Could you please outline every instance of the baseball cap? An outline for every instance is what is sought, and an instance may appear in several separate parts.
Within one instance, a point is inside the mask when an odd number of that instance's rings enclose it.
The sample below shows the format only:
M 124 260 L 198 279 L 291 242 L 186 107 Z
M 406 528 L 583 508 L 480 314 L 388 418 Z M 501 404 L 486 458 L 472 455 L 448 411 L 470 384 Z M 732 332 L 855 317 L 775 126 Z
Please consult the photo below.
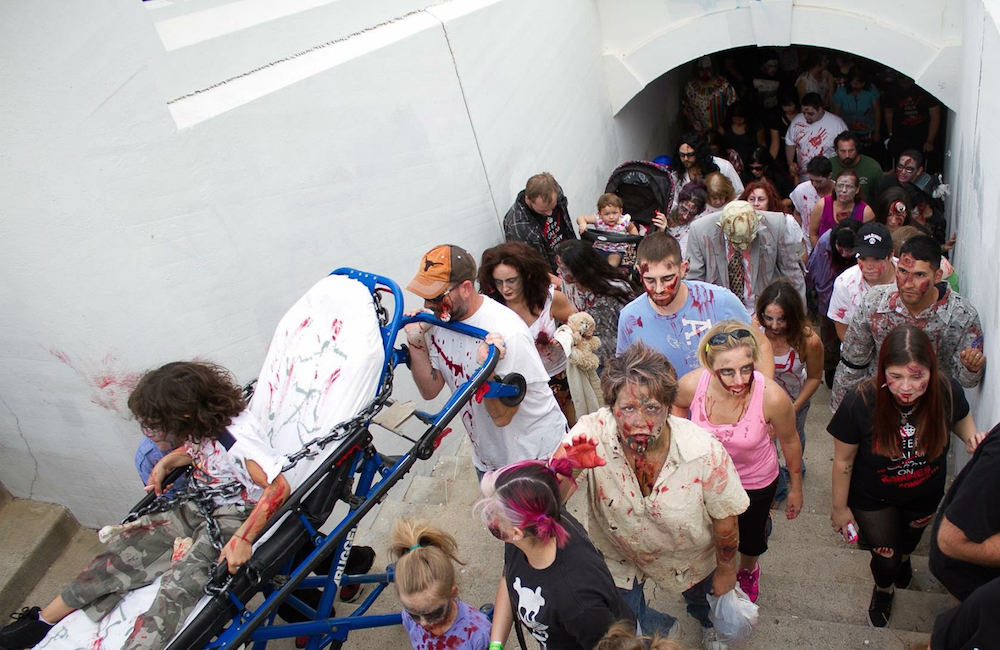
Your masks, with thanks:
M 446 291 L 450 285 L 467 280 L 474 280 L 476 273 L 476 264 L 473 258 L 466 250 L 454 245 L 441 245 L 432 249 L 422 257 L 419 271 L 405 288 L 420 297 L 431 301 Z
M 859 257 L 873 257 L 881 259 L 889 258 L 893 251 L 893 246 L 891 233 L 886 225 L 878 222 L 869 222 L 860 228 L 855 238 L 854 252 Z

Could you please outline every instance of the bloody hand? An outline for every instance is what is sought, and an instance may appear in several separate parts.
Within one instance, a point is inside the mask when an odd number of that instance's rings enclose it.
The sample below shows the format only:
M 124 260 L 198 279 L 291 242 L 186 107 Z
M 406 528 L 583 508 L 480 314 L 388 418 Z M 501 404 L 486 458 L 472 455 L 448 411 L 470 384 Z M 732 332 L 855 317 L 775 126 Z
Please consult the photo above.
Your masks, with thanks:
M 606 461 L 597 454 L 597 446 L 598 442 L 596 438 L 590 438 L 583 433 L 572 438 L 570 442 L 562 443 L 555 453 L 553 458 L 566 458 L 573 464 L 574 468 L 589 469 L 605 465 Z

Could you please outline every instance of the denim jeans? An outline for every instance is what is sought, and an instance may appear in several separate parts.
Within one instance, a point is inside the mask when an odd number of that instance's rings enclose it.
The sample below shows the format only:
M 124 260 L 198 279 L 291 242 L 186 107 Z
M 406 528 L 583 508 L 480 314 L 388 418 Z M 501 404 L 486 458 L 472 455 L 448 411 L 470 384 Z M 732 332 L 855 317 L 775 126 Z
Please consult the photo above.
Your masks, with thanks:
M 782 501 L 786 498 L 789 489 L 790 479 L 790 474 L 785 464 L 782 464 L 779 469 L 778 486 L 775 498 L 776 503 Z M 804 456 L 805 442 L 805 424 L 808 412 L 811 405 L 811 399 L 796 414 L 796 427 L 799 437 L 802 450 Z M 802 476 L 804 477 L 806 470 L 805 464 L 803 459 L 802 466 Z M 775 444 L 777 447 L 777 440 Z
M 651 635 L 657 633 L 666 635 L 676 623 L 677 619 L 665 613 L 660 612 L 647 605 L 644 593 L 644 582 L 635 581 L 631 589 L 619 589 L 619 593 L 635 615 L 642 635 Z M 705 628 L 714 627 L 709 618 L 710 608 L 707 599 L 707 594 L 712 590 L 712 573 L 701 582 L 683 592 L 682 596 L 686 603 L 687 612 Z

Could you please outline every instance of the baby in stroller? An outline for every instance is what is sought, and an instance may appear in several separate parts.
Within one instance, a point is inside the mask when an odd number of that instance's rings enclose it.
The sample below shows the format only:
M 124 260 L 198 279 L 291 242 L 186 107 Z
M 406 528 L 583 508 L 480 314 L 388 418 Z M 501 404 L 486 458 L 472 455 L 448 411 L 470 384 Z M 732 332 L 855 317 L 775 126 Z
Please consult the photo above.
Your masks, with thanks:
M 578 229 L 582 235 L 592 224 L 598 232 L 636 235 L 640 234 L 637 228 L 631 221 L 630 215 L 624 213 L 624 204 L 621 198 L 615 194 L 610 192 L 602 195 L 597 202 L 597 215 L 583 215 L 577 218 Z M 606 259 L 611 266 L 617 267 L 622 263 L 623 257 L 632 245 L 628 243 L 598 240 L 594 242 L 594 249 Z

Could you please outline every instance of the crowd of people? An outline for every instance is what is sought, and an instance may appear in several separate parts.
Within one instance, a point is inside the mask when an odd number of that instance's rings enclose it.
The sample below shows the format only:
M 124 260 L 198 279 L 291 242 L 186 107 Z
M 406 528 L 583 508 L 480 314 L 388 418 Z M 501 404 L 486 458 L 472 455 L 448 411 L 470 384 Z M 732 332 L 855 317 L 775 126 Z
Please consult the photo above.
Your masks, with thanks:
M 531 176 L 503 220 L 504 242 L 486 250 L 478 261 L 460 245 L 438 245 L 423 256 L 407 289 L 423 300 L 422 311 L 490 332 L 483 342 L 422 322 L 404 328 L 411 376 L 425 400 L 465 383 L 493 344 L 499 353 L 498 374 L 520 373 L 526 383 L 519 404 L 487 396 L 471 400 L 461 411 L 482 493 L 474 512 L 505 546 L 491 619 L 459 599 L 454 567 L 459 551 L 450 533 L 419 522 L 399 521 L 391 545 L 404 625 L 414 646 L 502 650 L 513 628 L 546 648 L 673 648 L 679 621 L 647 604 L 646 582 L 683 598 L 708 650 L 727 647 L 715 630 L 708 599 L 737 589 L 757 603 L 775 508 L 793 521 L 803 509 L 805 419 L 823 381 L 831 390 L 829 433 L 834 439 L 832 503 L 809 506 L 830 509 L 833 529 L 870 551 L 873 588 L 867 619 L 878 628 L 890 624 L 895 589 L 907 589 L 913 574 L 910 556 L 931 525 L 931 571 L 962 603 L 938 618 L 929 647 L 945 650 L 1000 638 L 995 612 L 1000 608 L 1000 506 L 981 495 L 1000 493 L 1000 436 L 979 433 L 963 390 L 980 385 L 985 365 L 983 333 L 976 310 L 959 292 L 958 273 L 947 259 L 956 239 L 944 211 L 940 180 L 929 174 L 941 125 L 941 106 L 905 77 L 884 86 L 885 72 L 844 54 L 786 48 L 700 59 L 683 93 L 682 113 L 689 127 L 672 153 L 673 209 L 656 213 L 649 226 L 634 223 L 616 193 L 600 195 L 594 211 L 574 217 L 561 187 L 548 172 Z M 246 561 L 263 512 L 284 500 L 289 489 L 242 412 L 244 404 L 225 372 L 197 363 L 167 366 L 145 377 L 128 403 L 150 437 L 136 457 L 157 494 L 166 470 L 215 453 L 226 460 L 215 465 L 246 485 L 239 513 L 225 522 L 225 555 L 233 569 Z M 134 563 L 132 577 L 111 569 L 145 537 L 118 540 L 49 606 L 26 611 L 0 634 L 3 650 L 32 647 L 62 616 L 143 583 L 168 567 L 163 555 Z M 571 398 L 571 356 L 556 332 L 580 311 L 593 317 L 601 406 L 581 413 Z M 157 648 L 186 611 L 177 606 L 134 632 L 128 648 Z M 975 455 L 945 496 L 951 432 Z M 588 229 L 643 236 L 638 245 L 582 241 L 577 235 Z M 588 528 L 563 507 L 585 475 Z M 193 577 L 167 588 L 173 600 L 187 602 Z M 223 448 L 213 443 L 224 433 L 240 442 Z M 184 521 L 165 520 L 164 526 L 185 535 Z

